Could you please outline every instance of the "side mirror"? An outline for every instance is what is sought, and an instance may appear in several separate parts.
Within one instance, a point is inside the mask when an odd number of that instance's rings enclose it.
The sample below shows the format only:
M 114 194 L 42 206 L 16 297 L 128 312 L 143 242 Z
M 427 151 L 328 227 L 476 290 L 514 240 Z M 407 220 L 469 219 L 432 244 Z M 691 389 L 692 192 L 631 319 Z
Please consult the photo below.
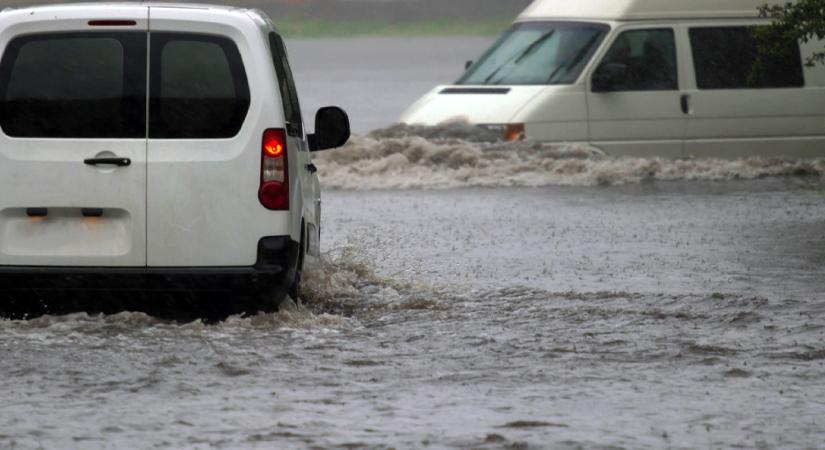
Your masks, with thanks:
M 318 110 L 315 117 L 315 133 L 308 136 L 308 142 L 310 151 L 318 151 L 341 147 L 347 142 L 350 136 L 350 124 L 347 113 L 339 107 L 329 106 Z
M 620 63 L 608 63 L 598 67 L 592 77 L 592 92 L 610 92 L 614 90 L 615 86 L 625 80 L 628 68 L 626 64 Z
M 472 60 L 467 60 L 465 64 L 465 71 L 469 69 L 474 63 L 474 61 Z

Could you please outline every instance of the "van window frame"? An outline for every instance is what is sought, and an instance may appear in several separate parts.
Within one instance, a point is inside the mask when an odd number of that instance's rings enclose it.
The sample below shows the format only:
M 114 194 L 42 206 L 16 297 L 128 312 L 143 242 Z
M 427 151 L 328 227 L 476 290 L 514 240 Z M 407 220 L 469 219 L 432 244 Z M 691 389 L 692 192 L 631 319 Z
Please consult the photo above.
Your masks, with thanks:
M 670 24 L 637 24 L 632 26 L 613 29 L 613 39 L 606 40 L 603 44 L 603 49 L 600 55 L 598 55 L 598 61 L 592 67 L 588 76 L 590 88 L 590 92 L 594 92 L 592 89 L 592 78 L 596 73 L 606 62 L 605 60 L 609 55 L 617 41 L 626 33 L 645 31 L 666 31 L 670 33 L 672 39 L 674 55 L 673 54 L 674 68 L 674 83 L 675 87 L 671 88 L 653 89 L 612 89 L 610 93 L 636 92 L 640 93 L 663 92 L 675 92 L 681 90 L 682 83 L 682 79 L 680 59 L 680 38 L 676 27 Z
M 694 32 L 712 30 L 753 29 L 766 26 L 767 25 L 756 23 L 726 23 L 724 24 L 699 24 L 688 26 L 686 32 L 687 41 L 690 48 L 690 54 L 695 84 L 697 89 L 703 91 L 744 90 L 796 89 L 804 89 L 807 85 L 805 73 L 805 68 L 802 57 L 803 51 L 802 47 L 799 42 L 792 43 L 788 43 L 794 47 L 796 59 L 799 63 L 794 69 L 798 71 L 795 75 L 799 75 L 798 84 L 776 85 L 767 85 L 747 86 L 747 80 L 743 85 L 739 86 L 708 87 L 703 85 L 700 75 L 697 54 L 697 49 L 694 43 Z
M 146 139 L 148 126 L 146 117 L 148 97 L 147 92 L 147 43 L 145 30 L 127 31 L 70 31 L 48 31 L 17 35 L 10 40 L 3 53 L 0 63 L 0 112 L 0 128 L 3 134 L 9 137 L 24 139 L 87 139 L 92 140 L 115 139 Z M 134 129 L 123 128 L 124 133 L 67 133 L 63 134 L 35 133 L 24 134 L 9 132 L 5 126 L 5 100 L 13 71 L 21 50 L 27 43 L 41 41 L 65 39 L 87 39 L 91 38 L 114 39 L 119 42 L 123 50 L 122 57 L 123 73 L 121 99 L 121 109 L 127 112 L 121 116 L 125 123 L 134 123 Z M 129 46 L 125 45 L 129 39 L 135 40 Z M 134 103 L 129 106 L 126 102 Z
M 282 37 L 275 31 L 268 32 L 268 40 L 273 66 L 275 70 L 277 79 L 277 85 L 281 98 L 287 133 L 291 137 L 303 138 L 303 121 L 300 104 L 294 79 L 288 59 L 285 44 Z
M 186 140 L 215 140 L 236 138 L 242 131 L 249 115 L 252 99 L 248 75 L 238 46 L 232 38 L 226 35 L 183 31 L 149 31 L 149 59 L 147 68 L 149 89 L 147 95 L 149 108 L 148 113 L 147 135 L 149 139 Z M 153 134 L 156 125 L 159 121 L 161 97 L 163 47 L 173 41 L 191 41 L 212 43 L 218 45 L 223 51 L 231 72 L 236 101 L 241 102 L 235 105 L 232 132 L 209 136 L 193 136 L 185 135 L 179 136 L 161 135 Z

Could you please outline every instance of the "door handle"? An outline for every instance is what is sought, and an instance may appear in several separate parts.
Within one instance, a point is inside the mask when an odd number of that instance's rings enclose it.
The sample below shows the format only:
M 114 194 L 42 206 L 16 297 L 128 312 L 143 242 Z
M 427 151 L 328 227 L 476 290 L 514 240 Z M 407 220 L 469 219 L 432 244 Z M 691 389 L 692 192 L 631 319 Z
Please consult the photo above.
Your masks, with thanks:
M 97 166 L 98 165 L 113 165 L 121 167 L 131 166 L 131 158 L 107 157 L 103 158 L 89 158 L 84 160 L 84 164 L 89 165 Z
M 314 164 L 311 163 L 306 165 L 307 170 L 311 173 L 316 173 L 318 169 L 317 168 Z
M 681 109 L 684 114 L 690 114 L 690 102 L 691 96 L 687 94 L 683 94 L 680 99 Z

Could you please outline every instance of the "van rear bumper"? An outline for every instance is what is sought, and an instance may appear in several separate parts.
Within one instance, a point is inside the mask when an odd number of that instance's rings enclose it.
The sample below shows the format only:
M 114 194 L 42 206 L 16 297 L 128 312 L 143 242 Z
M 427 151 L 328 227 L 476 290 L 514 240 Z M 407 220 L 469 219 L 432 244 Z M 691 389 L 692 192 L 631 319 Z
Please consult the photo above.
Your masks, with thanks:
M 76 267 L 34 266 L 0 266 L 0 292 L 21 292 L 88 291 L 104 290 L 109 291 L 176 292 L 230 292 L 242 294 L 269 292 L 279 288 L 288 288 L 295 275 L 300 245 L 286 236 L 264 238 L 259 242 L 257 262 L 254 266 L 242 267 Z

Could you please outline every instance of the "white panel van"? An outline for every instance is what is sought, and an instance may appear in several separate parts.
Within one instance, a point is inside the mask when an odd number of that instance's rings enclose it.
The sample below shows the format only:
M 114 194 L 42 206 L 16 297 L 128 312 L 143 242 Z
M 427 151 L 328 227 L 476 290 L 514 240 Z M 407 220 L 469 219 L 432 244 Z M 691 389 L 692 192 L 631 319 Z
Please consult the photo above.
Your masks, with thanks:
M 824 46 L 824 42 L 789 43 L 782 55 L 761 55 L 753 31 L 769 22 L 757 16 L 762 0 L 537 0 L 518 17 L 514 25 L 452 86 L 439 86 L 411 106 L 399 120 L 411 124 L 435 124 L 458 119 L 500 130 L 505 139 L 525 138 L 553 143 L 586 142 L 612 155 L 691 157 L 793 156 L 800 157 L 825 156 L 825 66 L 805 67 L 805 58 Z M 761 56 L 762 66 L 754 65 Z
M 297 297 L 304 255 L 319 253 L 320 225 L 320 187 L 310 152 L 340 146 L 349 138 L 349 123 L 345 113 L 334 106 L 318 111 L 315 135 L 306 134 L 283 40 L 267 16 L 252 10 L 207 6 L 141 3 L 45 6 L 0 12 L 0 295 L 0 302 L 19 294 L 90 288 L 251 292 L 264 308 L 275 306 L 287 292 Z

